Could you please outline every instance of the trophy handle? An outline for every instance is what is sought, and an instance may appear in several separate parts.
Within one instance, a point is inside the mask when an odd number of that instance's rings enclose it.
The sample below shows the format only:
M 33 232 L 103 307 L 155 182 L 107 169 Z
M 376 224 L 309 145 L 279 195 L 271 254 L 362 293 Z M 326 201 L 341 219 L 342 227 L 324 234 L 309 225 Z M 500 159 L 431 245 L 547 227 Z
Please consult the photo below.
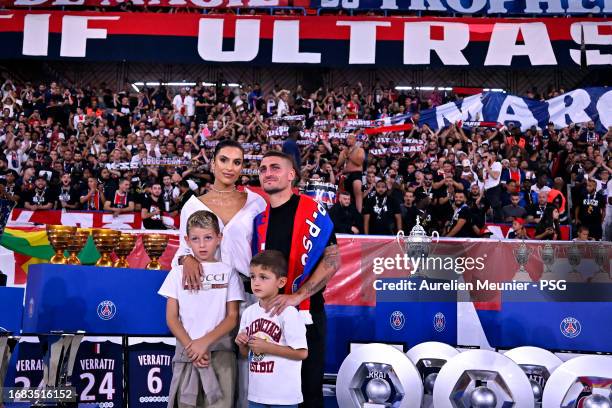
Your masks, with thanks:
M 431 232 L 432 243 L 434 243 L 433 247 L 431 251 L 433 253 L 437 247 L 440 241 L 440 235 L 438 231 L 436 230 L 435 230 Z M 435 244 L 434 242 L 435 240 Z
M 397 234 L 396 235 L 396 241 L 401 251 L 405 251 L 404 241 L 405 239 L 405 235 L 403 231 L 404 230 L 399 230 Z

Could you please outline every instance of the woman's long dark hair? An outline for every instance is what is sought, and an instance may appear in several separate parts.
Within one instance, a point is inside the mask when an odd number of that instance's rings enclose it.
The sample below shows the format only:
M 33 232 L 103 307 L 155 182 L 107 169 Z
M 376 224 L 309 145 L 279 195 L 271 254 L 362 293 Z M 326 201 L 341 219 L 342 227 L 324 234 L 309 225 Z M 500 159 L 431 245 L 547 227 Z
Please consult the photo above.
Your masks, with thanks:
M 557 239 L 561 239 L 560 223 L 559 219 L 554 220 L 553 215 L 554 210 L 559 211 L 556 205 L 552 204 L 548 204 L 546 207 L 543 215 L 536 227 L 536 236 L 542 233 L 548 228 L 553 228 L 557 235 Z
M 225 139 L 221 141 L 215 146 L 215 147 L 213 155 L 213 161 L 217 156 L 218 154 L 223 148 L 230 147 L 239 149 L 241 152 L 243 156 L 244 154 L 244 149 L 241 144 L 234 140 L 229 139 Z

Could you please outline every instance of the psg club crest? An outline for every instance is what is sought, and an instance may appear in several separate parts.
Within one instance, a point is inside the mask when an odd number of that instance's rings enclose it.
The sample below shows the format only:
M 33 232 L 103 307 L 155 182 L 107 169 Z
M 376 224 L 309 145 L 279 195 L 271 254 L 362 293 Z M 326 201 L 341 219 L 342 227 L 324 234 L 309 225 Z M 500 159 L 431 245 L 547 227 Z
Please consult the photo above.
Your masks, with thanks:
M 105 320 L 109 320 L 113 318 L 115 316 L 117 309 L 115 305 L 112 301 L 106 300 L 101 302 L 100 302 L 98 306 L 97 307 L 97 313 L 100 319 Z
M 390 324 L 393 329 L 397 330 L 401 330 L 404 326 L 405 322 L 405 318 L 402 312 L 400 311 L 395 311 L 391 314 L 390 319 Z
M 580 321 L 578 319 L 571 317 L 567 317 L 563 319 L 560 325 L 560 329 L 563 335 L 568 338 L 574 338 L 580 335 L 582 329 Z
M 444 314 L 440 312 L 439 312 L 435 314 L 434 319 L 434 328 L 437 332 L 441 332 L 444 331 L 445 327 L 445 323 L 446 323 Z

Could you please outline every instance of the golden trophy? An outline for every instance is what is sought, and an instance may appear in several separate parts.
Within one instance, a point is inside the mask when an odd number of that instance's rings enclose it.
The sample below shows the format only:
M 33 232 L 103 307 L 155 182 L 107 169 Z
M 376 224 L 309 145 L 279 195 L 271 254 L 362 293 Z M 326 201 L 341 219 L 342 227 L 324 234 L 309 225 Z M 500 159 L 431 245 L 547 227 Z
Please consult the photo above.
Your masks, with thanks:
M 161 270 L 162 266 L 158 260 L 164 252 L 166 248 L 168 241 L 168 235 L 162 234 L 146 234 L 142 236 L 143 245 L 148 256 L 150 257 L 151 261 L 147 264 L 146 269 L 157 270 Z
M 115 253 L 118 257 L 114 264 L 114 267 L 119 268 L 129 268 L 129 264 L 126 258 L 134 249 L 137 238 L 136 234 L 125 233 L 121 233 L 118 245 L 115 250 Z
M 66 264 L 73 265 L 81 265 L 78 255 L 85 246 L 90 234 L 89 230 L 79 229 L 74 233 L 71 240 L 69 243 L 67 249 L 70 255 L 66 261 Z
M 77 228 L 73 226 L 53 225 L 46 225 L 47 236 L 50 243 L 56 254 L 50 259 L 50 264 L 66 264 L 66 260 L 64 253 L 73 238 Z
M 94 242 L 101 255 L 100 259 L 96 262 L 95 266 L 104 267 L 113 267 L 113 262 L 110 256 L 113 251 L 118 245 L 121 233 L 120 231 L 108 229 L 94 229 L 92 233 Z

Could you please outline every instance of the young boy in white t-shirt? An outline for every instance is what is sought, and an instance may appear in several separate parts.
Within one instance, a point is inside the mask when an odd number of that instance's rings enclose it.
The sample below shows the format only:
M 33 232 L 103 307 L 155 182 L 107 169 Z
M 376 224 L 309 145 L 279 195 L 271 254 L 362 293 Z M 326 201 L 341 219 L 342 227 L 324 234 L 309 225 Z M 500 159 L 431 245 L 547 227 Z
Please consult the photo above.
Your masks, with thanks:
M 306 327 L 296 307 L 286 307 L 280 315 L 272 316 L 264 309 L 287 283 L 287 263 L 281 251 L 267 250 L 255 255 L 250 263 L 251 277 L 251 287 L 254 294 L 260 301 L 250 306 L 243 312 L 238 336 L 235 340 L 239 347 L 241 354 L 249 357 L 249 381 L 248 392 L 249 408 L 296 408 L 303 400 L 301 389 L 301 361 L 307 357 Z
M 236 272 L 229 266 L 215 260 L 215 254 L 222 238 L 217 217 L 210 211 L 196 211 L 188 218 L 185 239 L 194 256 L 203 265 L 202 289 L 194 292 L 182 286 L 182 266 L 173 267 L 166 278 L 158 293 L 167 298 L 166 318 L 168 326 L 177 340 L 176 351 L 173 360 L 173 371 L 168 408 L 187 407 L 227 408 L 233 406 L 236 369 L 236 358 L 229 333 L 237 326 L 239 313 L 239 302 L 245 299 L 243 285 Z

